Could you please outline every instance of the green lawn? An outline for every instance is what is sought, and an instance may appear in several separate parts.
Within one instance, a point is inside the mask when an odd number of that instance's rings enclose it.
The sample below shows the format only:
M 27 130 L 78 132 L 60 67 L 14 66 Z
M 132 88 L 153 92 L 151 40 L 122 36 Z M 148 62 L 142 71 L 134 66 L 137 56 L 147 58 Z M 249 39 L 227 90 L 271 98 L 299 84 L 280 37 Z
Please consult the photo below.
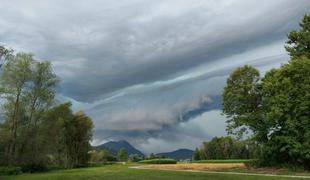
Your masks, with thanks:
M 85 168 L 69 170 L 63 170 L 45 173 L 31 174 L 25 174 L 14 176 L 10 176 L 0 177 L 1 180 L 105 180 L 109 179 L 114 180 L 186 180 L 225 180 L 257 180 L 255 179 L 269 180 L 276 179 L 274 180 L 285 179 L 292 179 L 294 178 L 273 177 L 255 176 L 233 175 L 217 174 L 213 174 L 194 172 L 181 172 L 169 171 L 153 170 L 131 169 L 126 165 L 108 165 L 100 167 Z

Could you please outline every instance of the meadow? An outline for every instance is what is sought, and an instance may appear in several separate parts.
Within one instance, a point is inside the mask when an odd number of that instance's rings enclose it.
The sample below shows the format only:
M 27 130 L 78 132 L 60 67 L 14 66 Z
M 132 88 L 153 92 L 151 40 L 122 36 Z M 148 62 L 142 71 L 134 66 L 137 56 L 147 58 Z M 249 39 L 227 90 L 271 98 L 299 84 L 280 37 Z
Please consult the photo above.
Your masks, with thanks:
M 245 175 L 223 174 L 217 174 L 205 172 L 190 172 L 172 171 L 168 171 L 152 169 L 134 169 L 129 167 L 136 165 L 136 164 L 123 165 L 119 164 L 115 164 L 113 165 L 105 165 L 100 167 L 78 168 L 80 169 L 62 170 L 54 171 L 46 173 L 24 174 L 13 176 L 0 176 L 0 180 L 58 180 L 62 179 L 69 180 L 82 180 L 86 179 L 91 180 L 107 180 L 111 179 L 116 180 L 159 180 L 157 179 L 166 180 L 174 180 L 172 179 L 183 180 L 187 179 L 194 180 L 224 180 L 228 179 L 233 180 L 250 180 L 263 179 L 269 180 L 292 179 L 296 178 L 285 177 L 281 177 L 271 176 L 271 177 L 252 175 Z

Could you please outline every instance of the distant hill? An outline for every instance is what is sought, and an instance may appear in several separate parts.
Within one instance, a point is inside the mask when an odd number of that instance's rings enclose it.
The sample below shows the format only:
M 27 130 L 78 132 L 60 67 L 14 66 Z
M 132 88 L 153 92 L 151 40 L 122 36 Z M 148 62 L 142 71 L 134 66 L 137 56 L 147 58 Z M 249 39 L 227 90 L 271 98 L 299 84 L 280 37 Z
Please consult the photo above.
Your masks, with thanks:
M 129 155 L 134 154 L 136 154 L 140 156 L 144 156 L 144 154 L 140 151 L 138 150 L 125 140 L 120 140 L 122 141 L 111 141 L 95 147 L 97 149 L 107 149 L 113 153 L 113 154 L 117 154 L 118 150 L 122 148 L 126 149 L 126 150 Z
M 163 156 L 171 158 L 178 160 L 192 159 L 193 153 L 193 151 L 188 149 L 180 149 L 175 151 L 169 152 L 159 153 L 155 155 Z

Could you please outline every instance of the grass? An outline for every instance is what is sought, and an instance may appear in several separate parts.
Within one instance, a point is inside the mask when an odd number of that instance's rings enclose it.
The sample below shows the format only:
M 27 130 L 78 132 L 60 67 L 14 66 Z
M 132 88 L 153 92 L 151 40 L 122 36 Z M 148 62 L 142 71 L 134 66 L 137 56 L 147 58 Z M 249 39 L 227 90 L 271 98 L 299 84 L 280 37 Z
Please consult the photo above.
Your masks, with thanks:
M 139 163 L 146 164 L 176 164 L 177 162 L 176 160 L 172 159 L 164 158 L 166 159 L 155 159 L 145 160 L 139 161 Z
M 142 169 L 134 169 L 128 168 L 128 165 L 122 165 L 116 164 L 114 165 L 107 165 L 100 167 L 96 167 L 84 168 L 68 170 L 60 170 L 46 173 L 30 174 L 24 174 L 12 176 L 0 176 L 0 180 L 85 180 L 83 179 L 92 180 L 155 180 L 169 180 L 173 179 L 182 180 L 227 180 L 227 179 L 234 180 L 255 180 L 259 179 L 265 180 L 295 179 L 293 178 L 275 177 L 253 176 L 236 175 L 220 174 L 216 174 L 197 172 L 181 172 L 169 171 Z
M 247 163 L 253 161 L 250 159 L 226 159 L 224 160 L 204 160 L 192 161 L 195 163 Z

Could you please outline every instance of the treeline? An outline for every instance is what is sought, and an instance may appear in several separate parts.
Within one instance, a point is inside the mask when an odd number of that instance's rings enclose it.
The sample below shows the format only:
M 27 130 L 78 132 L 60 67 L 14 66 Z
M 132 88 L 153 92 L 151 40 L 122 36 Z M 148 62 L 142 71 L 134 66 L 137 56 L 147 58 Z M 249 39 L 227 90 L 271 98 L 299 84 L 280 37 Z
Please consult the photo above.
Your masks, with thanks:
M 219 159 L 253 159 L 255 158 L 257 153 L 257 149 L 255 145 L 250 141 L 244 140 L 238 140 L 228 136 L 224 137 L 214 137 L 211 141 L 205 142 L 204 141 L 202 145 L 200 148 L 196 148 L 193 155 L 193 160 L 200 160 Z
M 261 151 L 259 156 L 260 164 L 264 166 L 284 165 L 304 167 L 306 169 L 310 170 L 310 70 L 310 15 L 305 15 L 300 25 L 300 30 L 289 32 L 287 43 L 285 47 L 291 57 L 290 61 L 279 68 L 268 71 L 264 76 L 260 76 L 259 71 L 251 66 L 240 67 L 233 72 L 228 79 L 223 94 L 223 112 L 228 116 L 228 129 L 231 134 L 242 136 L 245 132 L 249 131 L 253 133 L 252 141 L 256 143 Z
M 73 113 L 71 107 L 71 103 L 57 104 L 55 99 L 56 93 L 55 89 L 59 81 L 59 79 L 53 71 L 51 65 L 48 61 L 39 61 L 35 60 L 32 54 L 24 53 L 20 53 L 14 54 L 12 51 L 0 46 L 1 69 L 0 80 L 1 110 L 0 131 L 0 166 L 21 166 L 24 171 L 29 171 L 44 170 L 49 166 L 55 166 L 64 168 L 68 168 L 86 165 L 89 158 L 88 152 L 90 148 L 89 140 L 91 141 L 93 124 L 90 118 L 82 112 Z
M 88 152 L 90 156 L 90 162 L 93 163 L 98 163 L 117 162 L 128 162 L 126 161 L 132 162 L 136 162 L 140 161 L 144 159 L 144 156 L 140 156 L 136 154 L 128 154 L 127 150 L 124 148 L 120 148 L 116 154 L 109 150 L 104 148 L 105 149 L 94 149 Z

